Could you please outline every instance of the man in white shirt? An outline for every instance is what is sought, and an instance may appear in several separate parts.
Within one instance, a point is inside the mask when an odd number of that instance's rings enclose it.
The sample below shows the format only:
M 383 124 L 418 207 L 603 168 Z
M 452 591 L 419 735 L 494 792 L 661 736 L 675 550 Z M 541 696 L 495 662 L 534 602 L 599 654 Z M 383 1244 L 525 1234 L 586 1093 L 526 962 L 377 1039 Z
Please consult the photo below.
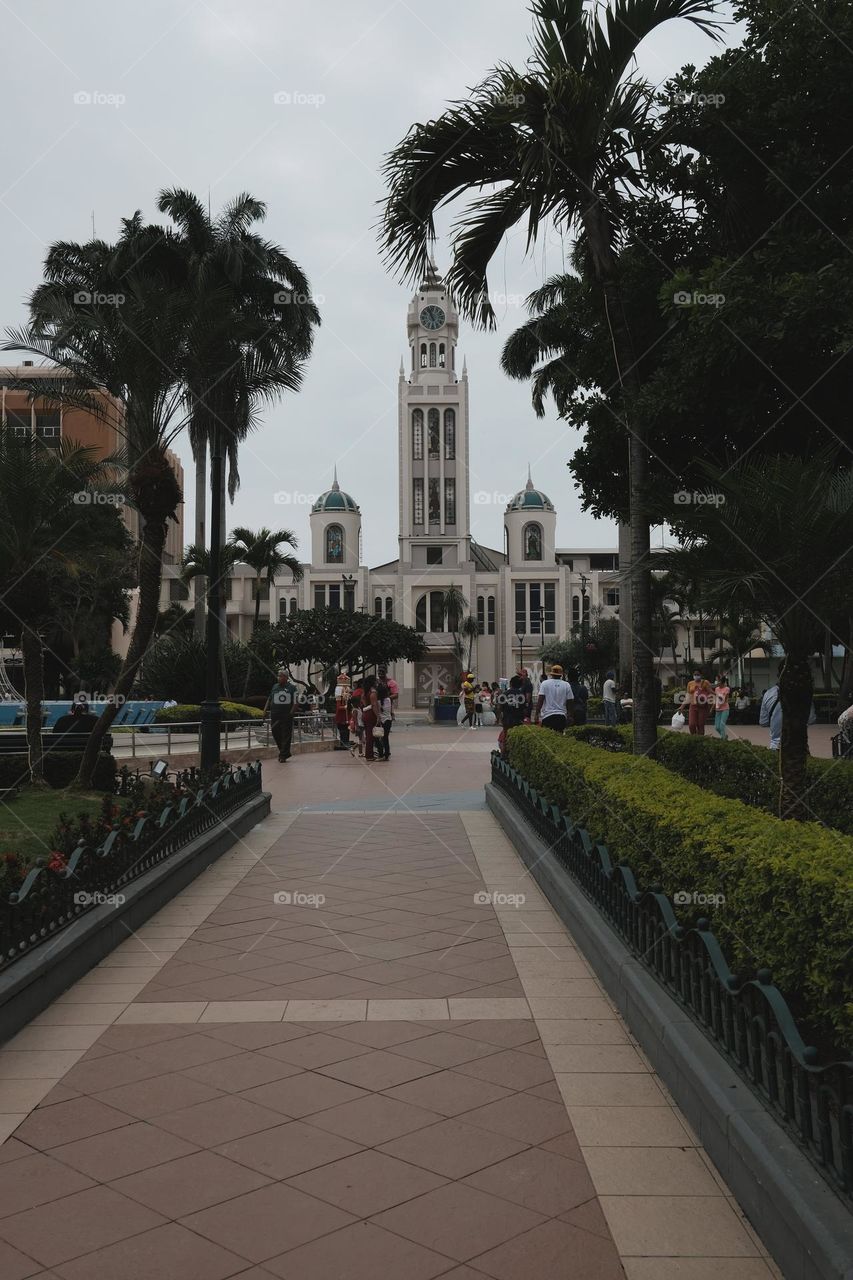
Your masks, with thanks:
M 619 717 L 617 707 L 617 687 L 615 679 L 615 674 L 612 670 L 607 672 L 602 691 L 602 699 L 605 721 L 605 725 L 614 726 L 618 725 Z
M 563 679 L 562 667 L 558 665 L 551 668 L 550 676 L 540 683 L 534 721 L 538 719 L 543 726 L 562 734 L 569 721 L 569 703 L 574 699 L 571 685 Z

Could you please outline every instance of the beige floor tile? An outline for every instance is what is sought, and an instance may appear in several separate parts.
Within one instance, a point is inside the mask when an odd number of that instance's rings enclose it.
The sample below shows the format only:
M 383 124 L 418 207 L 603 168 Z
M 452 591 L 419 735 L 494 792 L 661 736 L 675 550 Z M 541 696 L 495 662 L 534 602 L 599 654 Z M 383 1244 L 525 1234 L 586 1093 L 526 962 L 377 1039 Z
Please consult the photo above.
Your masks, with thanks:
M 13 1134 L 18 1127 L 27 1117 L 29 1109 L 18 1113 L 4 1113 L 0 1110 L 0 1145 Z
M 287 1001 L 221 1001 L 223 1002 L 211 1001 L 198 1021 L 209 1022 L 233 1023 L 242 1022 L 280 1022 L 283 1018 Z
M 34 1108 L 56 1084 L 58 1080 L 40 1079 L 31 1080 L 0 1080 L 0 1115 L 17 1115 L 22 1113 L 21 1119 Z
M 450 997 L 448 1003 L 451 1019 L 491 1020 L 524 1019 L 532 1018 L 527 999 L 509 997 L 505 998 L 456 998 Z
M 128 1002 L 116 1003 L 71 1004 L 56 1002 L 36 1017 L 30 1025 L 34 1026 L 61 1025 L 98 1026 L 103 1027 L 111 1024 L 121 1015 L 128 1006 Z
M 571 1019 L 537 1020 L 537 1027 L 544 1046 L 602 1044 L 612 1045 L 629 1043 L 628 1033 L 621 1021 L 613 1018 L 598 1021 L 590 1019 Z
M 687 1147 L 693 1145 L 674 1111 L 668 1107 L 613 1105 L 581 1106 L 568 1103 L 567 1110 L 579 1144 L 582 1148 L 594 1146 Z
M 550 946 L 558 947 L 573 946 L 571 940 L 564 931 L 555 932 L 543 931 L 536 933 L 521 931 L 513 931 L 508 925 L 505 935 L 507 944 L 511 950 L 515 949 L 526 950 L 533 948 L 544 948 Z
M 716 1258 L 756 1256 L 757 1250 L 724 1197 L 700 1197 L 632 1196 L 600 1196 L 600 1203 L 621 1257 L 640 1256 Z
M 774 1269 L 760 1258 L 671 1258 L 652 1257 L 648 1258 L 622 1258 L 627 1280 L 774 1280 Z
M 148 982 L 122 983 L 106 983 L 100 982 L 90 986 L 83 983 L 76 984 L 65 993 L 57 1003 L 64 1005 L 69 1004 L 97 1004 L 121 1002 L 129 1003 L 143 990 Z
M 600 986 L 593 978 L 578 977 L 574 978 L 521 974 L 520 979 L 527 996 L 544 997 L 575 998 L 579 997 L 596 998 L 604 995 Z
M 207 1002 L 142 1002 L 129 1005 L 117 1020 L 118 1023 L 160 1023 L 169 1024 L 194 1023 L 198 1021 L 207 1006 Z
M 79 1059 L 85 1050 L 11 1050 L 7 1048 L 0 1052 L 0 1081 L 15 1080 L 33 1080 L 60 1079 Z
M 633 1073 L 650 1074 L 648 1068 L 631 1044 L 603 1045 L 563 1045 L 548 1045 L 546 1051 L 555 1073 L 615 1073 L 622 1074 Z
M 288 1001 L 284 1016 L 284 1021 L 365 1021 L 367 1013 L 367 1000 L 344 1000 L 324 1001 L 296 1000 Z
M 106 984 L 123 983 L 146 983 L 159 973 L 162 966 L 149 964 L 143 965 L 112 967 L 101 963 L 89 974 L 85 980 L 87 984 L 98 982 Z
M 367 1020 L 372 1021 L 397 1020 L 438 1020 L 450 1018 L 447 999 L 376 999 L 368 1001 Z
M 37 1026 L 29 1025 L 6 1044 L 4 1048 L 11 1051 L 28 1050 L 76 1050 L 85 1051 L 102 1035 L 102 1028 L 98 1026 Z
M 589 1018 L 600 1019 L 616 1015 L 607 1000 L 602 997 L 553 998 L 549 997 L 532 997 L 529 1002 L 534 1018 L 557 1019 Z
M 584 1148 L 584 1158 L 598 1194 L 614 1196 L 662 1196 L 669 1197 L 692 1196 L 708 1197 L 722 1194 L 697 1150 L 672 1147 L 589 1147 Z
M 641 1073 L 567 1073 L 555 1072 L 555 1078 L 566 1106 L 599 1107 L 663 1107 L 666 1102 L 656 1077 Z

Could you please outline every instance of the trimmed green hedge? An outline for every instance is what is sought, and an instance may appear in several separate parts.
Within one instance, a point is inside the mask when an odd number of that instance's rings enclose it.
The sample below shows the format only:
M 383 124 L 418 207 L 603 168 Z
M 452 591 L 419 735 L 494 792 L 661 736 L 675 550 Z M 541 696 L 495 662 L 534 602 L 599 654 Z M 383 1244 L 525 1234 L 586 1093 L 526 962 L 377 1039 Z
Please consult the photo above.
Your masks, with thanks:
M 741 800 L 748 804 L 774 814 L 778 812 L 779 788 L 779 753 L 748 742 L 731 739 L 724 741 L 711 737 L 662 730 L 658 734 L 656 761 L 684 778 L 723 797 Z M 805 801 L 812 820 L 853 836 L 853 761 L 825 759 L 810 757 L 807 763 L 807 791 Z M 625 746 L 630 751 L 632 739 L 631 727 L 580 726 L 568 732 L 595 745 Z
M 766 965 L 800 1017 L 841 1044 L 853 1041 L 853 953 L 849 942 L 853 917 L 853 839 L 811 822 L 785 822 L 736 800 L 718 796 L 675 775 L 672 771 L 647 758 L 600 750 L 570 735 L 562 737 L 534 726 L 511 729 L 508 738 L 509 761 L 528 781 L 608 847 L 614 859 L 629 864 L 643 887 L 659 884 L 670 898 L 678 892 L 725 896 L 723 906 L 675 908 L 684 924 L 707 914 L 733 968 L 751 972 Z
M 173 707 L 159 709 L 155 715 L 155 723 L 196 723 L 201 721 L 201 709 L 199 704 L 179 704 Z M 263 719 L 263 710 L 253 706 L 224 701 L 221 703 L 222 721 L 226 722 Z
M 45 752 L 43 759 L 43 771 L 45 780 L 51 788 L 60 789 L 69 786 L 77 776 L 83 753 L 67 751 Z M 0 789 L 29 784 L 28 757 L 26 753 L 0 754 Z M 92 778 L 92 790 L 113 792 L 117 768 L 115 759 L 110 755 L 99 753 Z

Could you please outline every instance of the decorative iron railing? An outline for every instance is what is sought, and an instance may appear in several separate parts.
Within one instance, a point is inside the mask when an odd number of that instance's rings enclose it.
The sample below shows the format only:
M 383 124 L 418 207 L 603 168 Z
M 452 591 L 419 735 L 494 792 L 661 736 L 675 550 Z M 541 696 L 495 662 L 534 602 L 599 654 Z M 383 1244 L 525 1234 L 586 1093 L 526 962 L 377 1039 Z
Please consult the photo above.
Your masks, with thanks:
M 655 887 L 640 891 L 630 866 L 614 863 L 606 846 L 593 841 L 588 832 L 543 796 L 496 752 L 492 755 L 492 783 L 510 798 L 547 846 L 549 852 L 580 887 L 635 956 L 691 1015 L 731 1065 L 801 1146 L 834 1189 L 853 1207 L 853 1061 L 823 1061 L 817 1048 L 806 1044 L 783 994 L 775 985 L 768 969 L 759 969 L 753 978 L 741 978 L 733 973 L 707 919 L 700 919 L 693 928 L 679 924 L 669 898 Z
M 64 869 L 55 871 L 43 864 L 31 868 L 19 889 L 0 902 L 0 969 L 9 965 L 90 910 L 121 895 L 122 889 L 147 871 L 178 852 L 198 836 L 219 824 L 261 789 L 261 765 L 259 761 L 227 771 L 208 786 L 189 793 L 163 808 L 160 813 L 140 817 L 131 831 L 113 830 L 98 847 L 81 842 L 71 854 Z

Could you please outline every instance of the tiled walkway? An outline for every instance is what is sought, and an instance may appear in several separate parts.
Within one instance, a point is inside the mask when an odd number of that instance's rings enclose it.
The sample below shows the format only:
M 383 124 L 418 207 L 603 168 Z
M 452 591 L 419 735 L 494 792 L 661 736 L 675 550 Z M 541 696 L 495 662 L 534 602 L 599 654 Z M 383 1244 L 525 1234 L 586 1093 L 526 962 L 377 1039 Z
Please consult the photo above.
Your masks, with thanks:
M 764 1252 L 583 960 L 479 799 L 492 737 L 419 728 L 395 735 L 395 760 L 372 768 L 340 754 L 266 766 L 275 814 L 5 1047 L 0 1056 L 0 1150 L 0 1277 L 75 1280 L 368 1280 L 484 1280 L 772 1280 Z

